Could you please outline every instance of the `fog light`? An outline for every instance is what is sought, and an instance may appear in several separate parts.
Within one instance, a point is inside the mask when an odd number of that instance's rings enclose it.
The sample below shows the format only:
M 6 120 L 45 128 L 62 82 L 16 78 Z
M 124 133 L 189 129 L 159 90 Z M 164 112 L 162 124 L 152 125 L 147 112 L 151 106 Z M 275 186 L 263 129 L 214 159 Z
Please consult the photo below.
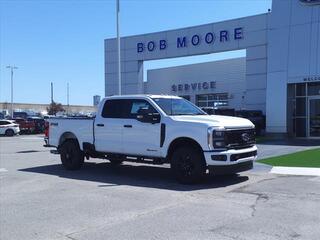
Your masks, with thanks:
M 215 161 L 226 161 L 227 160 L 227 156 L 225 155 L 211 155 L 211 159 Z

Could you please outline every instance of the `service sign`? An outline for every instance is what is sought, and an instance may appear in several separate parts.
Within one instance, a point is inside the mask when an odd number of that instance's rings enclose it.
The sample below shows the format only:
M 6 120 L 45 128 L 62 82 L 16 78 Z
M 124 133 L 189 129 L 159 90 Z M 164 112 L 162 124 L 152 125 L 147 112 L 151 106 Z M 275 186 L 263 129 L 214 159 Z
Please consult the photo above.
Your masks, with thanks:
M 188 90 L 198 91 L 203 90 L 212 89 L 216 88 L 216 82 L 214 81 L 210 81 L 212 82 L 204 82 L 196 83 L 176 84 L 178 85 L 174 84 L 171 87 L 171 91 L 173 92 L 190 91 Z

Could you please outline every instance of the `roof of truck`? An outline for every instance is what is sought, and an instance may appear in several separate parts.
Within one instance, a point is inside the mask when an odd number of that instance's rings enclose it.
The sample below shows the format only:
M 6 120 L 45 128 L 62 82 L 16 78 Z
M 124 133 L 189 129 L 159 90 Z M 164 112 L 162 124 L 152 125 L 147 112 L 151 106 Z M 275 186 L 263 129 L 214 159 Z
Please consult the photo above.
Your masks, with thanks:
M 116 95 L 105 97 L 108 99 L 122 99 L 126 98 L 124 99 L 137 98 L 176 98 L 176 99 L 180 98 L 179 96 L 165 95 L 160 95 L 144 94 L 134 94 L 132 95 Z

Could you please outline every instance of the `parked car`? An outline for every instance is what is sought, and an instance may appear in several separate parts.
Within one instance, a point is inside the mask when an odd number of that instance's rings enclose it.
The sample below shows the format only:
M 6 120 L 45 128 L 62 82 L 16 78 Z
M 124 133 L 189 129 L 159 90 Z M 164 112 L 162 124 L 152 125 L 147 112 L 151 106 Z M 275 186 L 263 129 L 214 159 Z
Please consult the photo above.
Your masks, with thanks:
M 43 118 L 37 117 L 28 117 L 27 120 L 33 122 L 34 122 L 35 126 L 34 131 L 34 133 L 44 133 L 45 127 L 45 120 Z
M 19 125 L 10 120 L 0 120 L 0 135 L 13 136 L 19 134 L 20 130 Z
M 248 119 L 249 120 L 255 125 L 257 135 L 262 135 L 266 128 L 266 118 L 262 111 L 258 110 L 238 110 L 240 111 L 236 111 L 236 116 Z
M 170 163 L 173 172 L 178 181 L 185 183 L 191 183 L 199 181 L 208 172 L 215 174 L 231 174 L 247 170 L 252 168 L 257 155 L 257 148 L 255 144 L 254 125 L 247 119 L 225 116 L 209 116 L 199 108 L 181 97 L 154 95 L 130 95 L 126 96 L 114 96 L 106 98 L 100 102 L 99 109 L 95 118 L 48 118 L 48 127 L 45 139 L 45 147 L 54 147 L 58 150 L 52 150 L 52 153 L 59 153 L 62 164 L 67 170 L 75 170 L 81 168 L 85 158 L 98 158 L 107 159 L 114 165 L 120 164 L 124 161 L 130 161 L 157 164 Z
M 20 129 L 21 133 L 34 133 L 35 129 L 35 123 L 33 121 L 29 121 L 22 118 L 13 118 L 15 119 L 11 119 L 18 124 L 19 124 Z
M 28 113 L 26 112 L 15 112 L 14 111 L 13 116 L 14 119 L 19 118 L 27 119 L 28 115 Z
M 216 115 L 231 116 L 235 116 L 235 110 L 231 108 L 224 108 L 208 107 L 202 107 L 201 109 L 207 113 L 207 114 L 212 115 Z

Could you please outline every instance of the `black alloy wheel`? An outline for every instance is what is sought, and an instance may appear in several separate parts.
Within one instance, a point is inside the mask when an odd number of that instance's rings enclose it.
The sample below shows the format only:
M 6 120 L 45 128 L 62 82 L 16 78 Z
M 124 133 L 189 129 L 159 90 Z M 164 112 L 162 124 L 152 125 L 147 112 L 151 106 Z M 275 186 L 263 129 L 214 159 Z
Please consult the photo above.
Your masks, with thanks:
M 196 183 L 202 181 L 206 173 L 206 165 L 203 154 L 200 150 L 194 147 L 190 146 L 180 147 L 176 150 L 174 152 L 171 159 L 171 168 L 173 171 L 174 175 L 179 182 L 187 184 Z
M 81 168 L 84 162 L 84 155 L 80 148 L 78 142 L 75 140 L 71 139 L 64 142 L 59 150 L 60 154 L 61 162 L 65 169 L 70 170 L 77 170 Z

